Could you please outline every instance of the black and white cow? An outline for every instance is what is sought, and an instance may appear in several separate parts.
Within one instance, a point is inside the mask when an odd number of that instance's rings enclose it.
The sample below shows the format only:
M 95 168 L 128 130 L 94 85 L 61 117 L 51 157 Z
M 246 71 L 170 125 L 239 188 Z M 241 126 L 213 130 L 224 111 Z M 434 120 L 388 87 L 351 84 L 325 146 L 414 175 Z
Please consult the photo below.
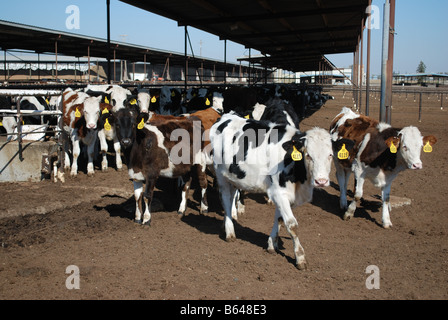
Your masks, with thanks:
M 112 105 L 112 112 L 115 112 L 125 107 L 129 101 L 133 104 L 138 104 L 138 97 L 129 90 L 117 85 L 88 85 L 84 91 L 91 96 L 96 97 L 102 95 L 103 97 L 107 97 L 106 104 Z M 100 148 L 102 156 L 102 161 L 101 163 L 102 171 L 106 171 L 108 168 L 108 164 L 107 155 L 108 145 L 107 141 L 112 141 L 115 153 L 116 161 L 116 168 L 118 171 L 122 170 L 121 146 L 117 139 L 114 127 L 113 126 L 108 130 L 101 126 L 98 131 L 98 139 L 100 143 Z
M 299 269 L 307 268 L 304 250 L 299 241 L 298 234 L 298 224 L 292 212 L 292 208 L 311 201 L 314 187 L 320 188 L 328 186 L 331 182 L 329 177 L 333 155 L 332 141 L 329 132 L 319 128 L 315 128 L 303 133 L 296 127 L 242 118 L 232 113 L 223 115 L 221 119 L 212 126 L 210 133 L 210 139 L 213 150 L 213 162 L 221 197 L 222 204 L 225 212 L 224 225 L 227 241 L 235 238 L 234 226 L 232 220 L 232 209 L 235 193 L 238 189 L 258 193 L 266 193 L 276 206 L 274 224 L 268 240 L 268 251 L 273 252 L 278 248 L 279 219 L 282 219 L 293 240 L 296 264 Z

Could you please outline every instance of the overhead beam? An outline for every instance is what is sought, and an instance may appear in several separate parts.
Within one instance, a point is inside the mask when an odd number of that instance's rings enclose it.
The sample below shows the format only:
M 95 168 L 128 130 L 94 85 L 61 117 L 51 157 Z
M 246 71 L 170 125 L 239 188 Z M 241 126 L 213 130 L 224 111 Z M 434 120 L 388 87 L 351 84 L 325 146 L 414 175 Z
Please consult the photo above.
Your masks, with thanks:
M 289 11 L 273 13 L 253 14 L 236 16 L 222 17 L 217 17 L 202 19 L 179 19 L 179 26 L 187 25 L 195 26 L 201 26 L 215 24 L 238 22 L 240 21 L 244 22 L 251 21 L 275 19 L 292 18 L 297 18 L 306 16 L 331 15 L 345 13 L 343 14 L 354 12 L 362 12 L 362 10 L 365 10 L 365 6 L 361 5 L 354 6 L 348 6 L 340 7 L 324 8 L 309 10 Z

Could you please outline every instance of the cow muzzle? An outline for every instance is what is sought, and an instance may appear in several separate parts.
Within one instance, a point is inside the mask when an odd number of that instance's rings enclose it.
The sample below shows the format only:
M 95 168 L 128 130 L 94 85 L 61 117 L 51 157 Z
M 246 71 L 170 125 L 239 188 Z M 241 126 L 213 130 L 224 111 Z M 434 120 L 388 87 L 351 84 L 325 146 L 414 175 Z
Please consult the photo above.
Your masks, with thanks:
M 121 141 L 121 145 L 125 148 L 129 148 L 127 147 L 131 146 L 132 142 L 132 140 L 128 138 L 123 139 Z
M 420 163 L 416 163 L 412 164 L 411 168 L 409 169 L 415 170 L 419 170 L 423 168 L 423 166 L 421 162 Z
M 97 125 L 94 123 L 90 124 L 88 124 L 87 127 L 88 129 L 93 130 L 97 128 Z
M 314 187 L 320 188 L 327 187 L 328 187 L 330 183 L 329 184 L 329 179 L 315 179 L 314 182 Z

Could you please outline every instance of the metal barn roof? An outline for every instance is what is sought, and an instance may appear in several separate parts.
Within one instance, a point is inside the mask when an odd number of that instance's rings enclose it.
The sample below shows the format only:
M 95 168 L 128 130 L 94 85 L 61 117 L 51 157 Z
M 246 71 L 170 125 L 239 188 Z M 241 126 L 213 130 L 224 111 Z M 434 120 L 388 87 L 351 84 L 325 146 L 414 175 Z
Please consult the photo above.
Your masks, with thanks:
M 119 0 L 121 1 L 159 15 L 178 21 L 179 26 L 191 26 L 245 46 L 259 51 L 268 56 L 264 59 L 257 58 L 256 62 L 272 67 L 277 67 L 292 71 L 318 70 L 321 62 L 326 62 L 323 56 L 327 54 L 355 52 L 362 30 L 362 22 L 367 17 L 366 9 L 369 4 L 369 0 L 229 0 L 224 1 L 212 0 Z
M 16 49 L 29 50 L 38 53 L 55 53 L 56 49 L 55 44 L 57 40 L 57 52 L 64 55 L 78 57 L 84 57 L 88 55 L 88 50 L 90 50 L 90 56 L 107 58 L 107 40 L 99 38 L 87 36 L 32 26 L 0 20 L 0 48 L 3 50 Z M 113 59 L 115 49 L 115 58 L 135 62 L 143 62 L 145 55 L 147 63 L 156 64 L 165 64 L 169 57 L 171 65 L 185 65 L 185 58 L 184 54 L 121 42 L 111 41 L 111 59 Z M 222 61 L 209 59 L 188 55 L 189 62 L 189 66 L 193 68 L 200 68 L 222 70 L 230 71 L 237 64 L 227 63 L 226 64 Z

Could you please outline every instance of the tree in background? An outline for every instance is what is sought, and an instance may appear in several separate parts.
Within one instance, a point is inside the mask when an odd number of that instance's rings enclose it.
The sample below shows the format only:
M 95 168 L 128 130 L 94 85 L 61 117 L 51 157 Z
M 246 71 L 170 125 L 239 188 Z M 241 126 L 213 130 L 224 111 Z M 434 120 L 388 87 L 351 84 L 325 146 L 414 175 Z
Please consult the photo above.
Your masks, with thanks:
M 425 73 L 426 71 L 426 66 L 423 61 L 420 61 L 420 62 L 417 68 L 416 72 L 419 73 Z

